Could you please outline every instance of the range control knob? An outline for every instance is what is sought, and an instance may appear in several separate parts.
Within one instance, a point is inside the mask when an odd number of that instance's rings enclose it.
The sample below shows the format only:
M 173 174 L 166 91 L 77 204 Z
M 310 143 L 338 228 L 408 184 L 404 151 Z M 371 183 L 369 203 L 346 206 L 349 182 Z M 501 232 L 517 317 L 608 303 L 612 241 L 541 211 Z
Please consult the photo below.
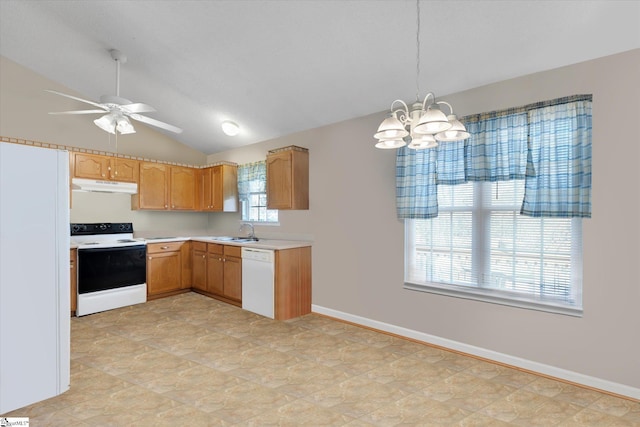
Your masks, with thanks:
M 101 231 L 105 231 L 107 229 L 107 225 L 105 224 L 100 224 L 98 227 Z

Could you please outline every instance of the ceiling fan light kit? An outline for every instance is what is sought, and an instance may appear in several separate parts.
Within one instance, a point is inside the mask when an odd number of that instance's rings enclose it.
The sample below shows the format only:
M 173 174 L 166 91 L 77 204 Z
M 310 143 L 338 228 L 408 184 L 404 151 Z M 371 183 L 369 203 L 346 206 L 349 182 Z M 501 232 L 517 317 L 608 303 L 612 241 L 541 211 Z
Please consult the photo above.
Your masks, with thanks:
M 427 93 L 423 102 L 419 102 L 420 54 L 420 0 L 416 0 L 417 20 L 416 45 L 417 49 L 416 60 L 416 102 L 409 108 L 405 102 L 399 99 L 392 102 L 389 116 L 380 125 L 373 137 L 379 141 L 375 144 L 375 148 L 386 149 L 393 149 L 402 147 L 408 144 L 408 148 L 415 149 L 437 148 L 439 142 L 464 140 L 470 136 L 463 124 L 457 118 L 450 103 L 442 101 L 436 101 L 435 96 L 432 92 Z M 451 113 L 447 116 L 441 111 L 440 105 L 447 105 Z M 395 104 L 400 104 L 399 108 L 394 109 Z
M 87 100 L 52 90 L 45 91 L 62 96 L 91 105 L 100 109 L 57 112 L 48 113 L 56 115 L 103 114 L 103 116 L 93 121 L 95 125 L 107 132 L 113 134 L 131 134 L 136 132 L 129 118 L 166 130 L 176 133 L 180 133 L 184 130 L 180 128 L 140 114 L 141 113 L 155 112 L 155 108 L 143 103 L 134 103 L 127 99 L 120 97 L 119 91 L 120 87 L 120 64 L 126 62 L 127 57 L 115 48 L 109 51 L 112 58 L 116 63 L 116 95 L 101 95 L 99 103 Z

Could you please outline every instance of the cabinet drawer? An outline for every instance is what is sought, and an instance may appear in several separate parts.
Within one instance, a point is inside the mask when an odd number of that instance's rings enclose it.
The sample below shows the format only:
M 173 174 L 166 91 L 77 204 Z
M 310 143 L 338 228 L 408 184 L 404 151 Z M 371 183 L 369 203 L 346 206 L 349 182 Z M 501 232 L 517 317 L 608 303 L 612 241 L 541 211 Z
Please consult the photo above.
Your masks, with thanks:
M 236 257 L 240 258 L 241 256 L 241 247 L 239 246 L 225 245 L 224 248 L 224 254 L 225 256 Z
M 179 251 L 184 242 L 167 242 L 163 243 L 159 243 L 147 244 L 147 253 L 157 253 L 166 252 Z
M 202 242 L 192 241 L 192 247 L 194 251 L 207 251 L 207 243 Z
M 220 244 L 210 243 L 207 245 L 208 251 L 209 253 L 218 254 L 223 254 L 224 252 L 223 248 L 224 246 Z

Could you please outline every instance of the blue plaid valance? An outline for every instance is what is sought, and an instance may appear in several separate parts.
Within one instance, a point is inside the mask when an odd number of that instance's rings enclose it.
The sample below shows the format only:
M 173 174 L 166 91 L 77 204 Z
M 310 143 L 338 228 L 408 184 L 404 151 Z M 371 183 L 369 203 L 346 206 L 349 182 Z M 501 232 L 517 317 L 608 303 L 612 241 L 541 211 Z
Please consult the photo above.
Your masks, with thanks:
M 468 182 L 525 179 L 525 193 L 520 214 L 535 217 L 591 217 L 591 136 L 592 130 L 591 95 L 576 95 L 504 110 L 467 116 L 461 119 L 471 135 L 466 141 L 442 142 L 436 149 L 412 150 L 405 147 L 398 150 L 396 163 L 397 211 L 398 218 L 432 218 L 438 216 L 437 195 L 437 184 L 455 185 Z

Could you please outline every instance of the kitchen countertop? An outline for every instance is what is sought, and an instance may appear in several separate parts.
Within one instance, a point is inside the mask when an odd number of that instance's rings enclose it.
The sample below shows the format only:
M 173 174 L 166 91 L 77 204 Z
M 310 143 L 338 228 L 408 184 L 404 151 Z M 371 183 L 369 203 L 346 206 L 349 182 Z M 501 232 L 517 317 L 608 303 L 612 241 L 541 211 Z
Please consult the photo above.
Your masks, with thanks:
M 259 239 L 258 241 L 244 242 L 233 241 L 215 236 L 200 236 L 198 237 L 158 237 L 136 238 L 136 240 L 144 241 L 148 244 L 153 243 L 161 243 L 183 241 L 196 241 L 208 243 L 213 243 L 261 249 L 282 250 L 313 246 L 312 243 L 308 241 L 269 239 Z M 75 244 L 71 244 L 69 249 L 75 249 L 79 246 Z
M 244 242 L 233 241 L 216 236 L 199 236 L 197 237 L 168 237 L 146 238 L 147 244 L 152 243 L 158 243 L 178 241 L 196 241 L 208 243 L 213 243 L 262 249 L 281 250 L 313 246 L 312 243 L 308 241 L 269 239 L 259 239 L 258 241 Z

